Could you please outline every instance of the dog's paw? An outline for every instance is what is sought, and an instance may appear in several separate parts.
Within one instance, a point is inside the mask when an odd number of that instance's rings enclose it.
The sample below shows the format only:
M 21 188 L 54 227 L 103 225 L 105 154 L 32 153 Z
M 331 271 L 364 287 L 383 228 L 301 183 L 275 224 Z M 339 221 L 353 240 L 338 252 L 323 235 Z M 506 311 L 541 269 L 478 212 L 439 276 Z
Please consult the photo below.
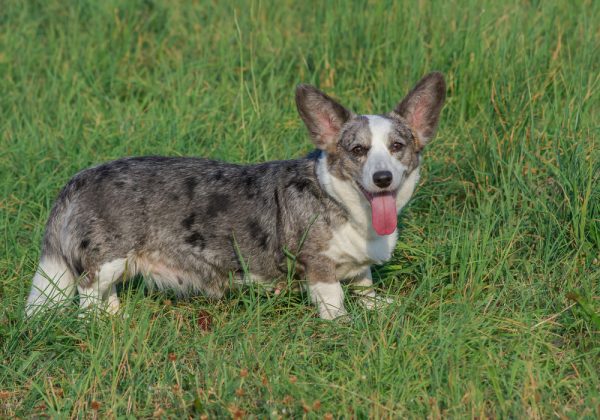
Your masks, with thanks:
M 359 296 L 359 302 L 361 306 L 368 310 L 372 310 L 384 308 L 394 302 L 391 298 L 384 297 L 378 296 Z
M 110 295 L 107 301 L 102 307 L 107 314 L 111 315 L 115 315 L 119 312 L 120 308 L 120 302 L 119 298 L 115 295 Z
M 319 308 L 319 315 L 321 319 L 328 320 L 341 320 L 345 318 L 348 318 L 348 314 L 345 308 L 335 308 L 330 306 L 326 307 Z
M 80 308 L 80 311 L 78 315 L 80 319 L 103 318 L 110 318 L 118 315 L 120 310 L 120 305 L 118 299 L 116 300 L 113 299 L 106 302 L 102 302 L 98 304 L 91 305 L 84 308 Z

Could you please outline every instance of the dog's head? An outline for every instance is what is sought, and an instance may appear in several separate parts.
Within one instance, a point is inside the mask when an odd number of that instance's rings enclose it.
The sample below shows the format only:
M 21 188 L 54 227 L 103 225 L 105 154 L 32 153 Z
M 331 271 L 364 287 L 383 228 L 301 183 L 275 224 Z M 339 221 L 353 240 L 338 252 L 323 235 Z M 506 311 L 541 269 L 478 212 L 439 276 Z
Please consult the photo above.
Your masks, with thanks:
M 296 92 L 296 101 L 299 113 L 306 125 L 317 148 L 326 153 L 327 169 L 334 177 L 351 182 L 354 187 L 362 193 L 371 206 L 373 226 L 376 232 L 382 236 L 394 232 L 397 223 L 396 196 L 407 178 L 419 165 L 419 153 L 435 133 L 445 97 L 445 83 L 442 74 L 435 72 L 424 77 L 391 112 L 381 115 L 357 115 L 345 108 L 330 97 L 312 86 L 303 84 L 298 86 Z

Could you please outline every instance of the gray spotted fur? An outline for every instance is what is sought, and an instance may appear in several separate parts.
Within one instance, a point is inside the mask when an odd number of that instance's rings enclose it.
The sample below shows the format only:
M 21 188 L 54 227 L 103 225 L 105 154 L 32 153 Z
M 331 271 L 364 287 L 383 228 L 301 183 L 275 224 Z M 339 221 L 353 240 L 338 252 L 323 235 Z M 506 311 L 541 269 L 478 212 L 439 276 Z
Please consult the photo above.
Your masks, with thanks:
M 210 296 L 219 297 L 228 285 L 229 272 L 242 276 L 241 256 L 253 274 L 275 280 L 287 274 L 287 264 L 283 249 L 298 251 L 301 237 L 308 229 L 308 237 L 298 259 L 297 272 L 302 273 L 312 254 L 318 253 L 325 244 L 331 229 L 344 221 L 344 208 L 325 194 L 316 179 L 315 168 L 316 157 L 243 166 L 197 158 L 133 157 L 118 160 L 87 169 L 77 174 L 63 189 L 51 213 L 43 243 L 43 255 L 63 258 L 71 271 L 85 282 L 93 282 L 93 274 L 103 264 L 130 254 L 139 255 L 156 251 L 175 268 L 183 269 L 189 276 L 181 281 Z M 321 215 L 309 228 L 315 215 Z

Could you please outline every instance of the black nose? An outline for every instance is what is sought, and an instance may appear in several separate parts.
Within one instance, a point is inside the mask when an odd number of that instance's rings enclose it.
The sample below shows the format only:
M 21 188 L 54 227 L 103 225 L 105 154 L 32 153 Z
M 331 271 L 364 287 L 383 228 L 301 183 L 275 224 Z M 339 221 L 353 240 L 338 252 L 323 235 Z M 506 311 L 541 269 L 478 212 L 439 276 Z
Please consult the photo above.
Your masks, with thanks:
M 391 172 L 389 171 L 378 171 L 373 174 L 373 180 L 376 186 L 380 187 L 381 188 L 385 188 L 389 186 L 391 184 L 393 176 Z

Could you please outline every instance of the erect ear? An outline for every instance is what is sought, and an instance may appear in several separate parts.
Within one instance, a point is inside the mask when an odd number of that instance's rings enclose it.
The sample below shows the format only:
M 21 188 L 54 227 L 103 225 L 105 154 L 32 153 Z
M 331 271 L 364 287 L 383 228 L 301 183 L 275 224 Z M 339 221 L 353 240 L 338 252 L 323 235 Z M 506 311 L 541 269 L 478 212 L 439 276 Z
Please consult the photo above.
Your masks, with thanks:
M 402 117 L 414 131 L 417 136 L 420 146 L 423 147 L 434 135 L 437 128 L 440 112 L 444 103 L 446 92 L 446 87 L 443 75 L 438 72 L 432 72 L 421 79 L 402 101 L 395 107 L 394 112 Z
M 318 149 L 329 151 L 334 151 L 337 137 L 342 127 L 351 117 L 352 113 L 330 97 L 311 85 L 301 84 L 296 87 L 296 103 L 298 111 L 308 129 L 313 141 Z

